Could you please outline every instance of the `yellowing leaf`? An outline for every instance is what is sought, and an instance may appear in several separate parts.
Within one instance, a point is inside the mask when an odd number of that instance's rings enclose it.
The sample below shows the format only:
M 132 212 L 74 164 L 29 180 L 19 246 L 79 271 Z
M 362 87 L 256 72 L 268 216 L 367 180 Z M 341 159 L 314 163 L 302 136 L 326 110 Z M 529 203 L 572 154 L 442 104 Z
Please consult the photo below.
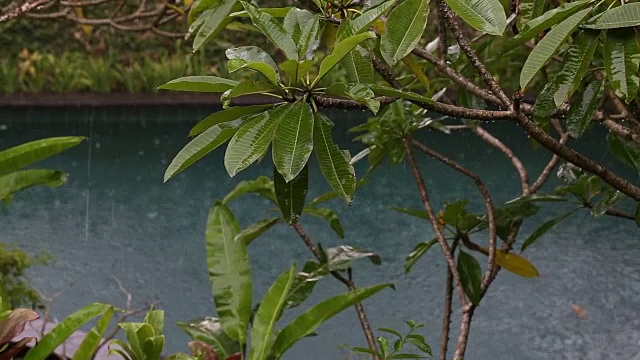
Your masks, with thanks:
M 539 277 L 539 273 L 535 267 L 525 258 L 515 254 L 507 253 L 501 250 L 496 250 L 496 264 L 511 272 L 524 277 Z

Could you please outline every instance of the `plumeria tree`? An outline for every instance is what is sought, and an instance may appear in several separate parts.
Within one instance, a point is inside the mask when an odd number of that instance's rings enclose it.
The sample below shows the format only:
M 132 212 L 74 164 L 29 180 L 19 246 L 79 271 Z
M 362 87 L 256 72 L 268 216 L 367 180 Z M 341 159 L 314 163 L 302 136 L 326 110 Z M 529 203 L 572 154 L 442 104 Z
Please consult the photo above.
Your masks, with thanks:
M 375 175 L 375 169 L 385 159 L 410 166 L 424 208 L 397 210 L 425 219 L 435 236 L 432 241 L 417 244 L 404 265 L 407 272 L 434 244 L 440 248 L 447 266 L 444 315 L 439 358 L 464 359 L 474 312 L 502 268 L 525 277 L 539 276 L 535 267 L 522 254 L 547 231 L 577 211 L 589 211 L 595 216 L 607 215 L 640 223 L 640 200 L 640 188 L 636 177 L 628 179 L 574 149 L 569 142 L 597 126 L 609 130 L 601 145 L 623 162 L 640 172 L 639 40 L 640 2 L 581 0 L 566 2 L 538 0 L 433 0 L 334 1 L 314 0 L 279 9 L 237 0 L 197 0 L 190 9 L 189 20 L 194 52 L 231 26 L 252 24 L 271 44 L 239 44 L 226 50 L 228 77 L 196 76 L 176 79 L 160 87 L 167 90 L 219 93 L 224 109 L 207 117 L 191 130 L 192 139 L 176 156 L 165 173 L 166 181 L 225 143 L 224 167 L 232 177 L 264 157 L 271 147 L 272 177 L 241 184 L 245 192 L 256 192 L 277 204 L 283 216 L 261 221 L 233 235 L 247 243 L 281 220 L 293 228 L 320 263 L 328 263 L 337 250 L 328 251 L 313 242 L 298 220 L 304 212 L 325 218 L 339 234 L 343 231 L 335 212 L 320 205 L 328 198 L 339 197 L 350 204 L 362 178 Z M 461 132 L 470 132 L 507 157 L 518 175 L 520 191 L 508 203 L 496 203 L 479 175 L 415 137 L 427 131 L 444 131 L 454 137 Z M 435 209 L 414 154 L 423 153 L 460 173 L 460 181 L 473 181 L 484 204 L 483 213 L 469 212 L 466 199 L 453 199 L 442 209 Z M 487 121 L 513 122 L 549 153 L 549 162 L 540 173 L 532 173 L 503 141 L 482 126 Z M 337 147 L 332 138 L 332 119 L 322 112 L 322 108 L 367 109 L 375 116 L 354 128 L 365 150 L 353 156 Z M 574 210 L 546 221 L 530 234 L 521 234 L 521 225 L 538 210 L 538 201 L 574 203 Z M 308 167 L 312 153 L 333 193 L 308 202 Z M 362 304 L 355 305 L 368 345 L 367 353 L 377 359 L 387 358 L 369 324 Z M 332 274 L 354 292 L 355 286 L 349 265 L 334 268 Z M 453 297 L 458 297 L 462 315 L 455 339 L 450 334 Z M 552 191 L 540 191 L 554 172 L 566 183 Z M 236 105 L 238 97 L 259 95 L 264 103 L 248 106 Z M 366 157 L 370 165 L 368 172 L 357 177 L 352 164 Z M 369 254 L 346 246 L 336 253 L 343 254 Z M 223 328 L 238 314 L 221 314 Z M 231 282 L 215 290 L 221 294 L 238 284 Z M 224 210 L 224 202 L 215 204 L 212 215 Z M 251 359 L 267 359 L 268 350 Z M 226 336 L 234 337 L 236 330 L 225 329 Z M 443 115 L 436 120 L 429 116 L 435 113 Z

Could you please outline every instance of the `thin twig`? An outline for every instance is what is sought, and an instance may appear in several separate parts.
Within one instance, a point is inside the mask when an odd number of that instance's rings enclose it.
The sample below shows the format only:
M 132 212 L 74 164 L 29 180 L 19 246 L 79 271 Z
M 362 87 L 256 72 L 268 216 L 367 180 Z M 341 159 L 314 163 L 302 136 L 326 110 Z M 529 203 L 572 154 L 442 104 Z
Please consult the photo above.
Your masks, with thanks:
M 474 129 L 474 133 L 487 143 L 500 151 L 506 155 L 516 170 L 519 176 L 523 195 L 527 195 L 530 193 L 528 175 L 527 169 L 518 157 L 513 152 L 510 148 L 497 138 L 480 126 L 476 126 Z
M 354 306 L 370 350 L 377 353 L 377 347 L 374 335 L 362 304 L 357 302 Z M 321 254 L 317 247 L 310 238 L 299 223 L 295 223 L 292 227 L 305 244 L 317 259 L 321 260 Z M 348 287 L 350 291 L 357 289 L 352 279 L 351 272 L 349 272 L 349 278 L 345 278 L 343 275 L 336 271 L 332 271 L 331 273 L 333 277 L 337 279 Z M 379 360 L 379 356 L 373 355 L 373 360 Z
M 450 326 L 451 326 L 452 304 L 453 280 L 452 272 L 447 265 L 447 273 L 445 287 L 445 297 L 443 315 L 442 331 L 441 334 L 440 351 L 439 360 L 446 360 L 446 356 L 448 349 Z M 453 257 L 458 241 L 455 239 L 451 247 L 451 253 Z
M 446 240 L 436 217 L 427 192 L 426 186 L 417 166 L 416 162 L 410 147 L 410 143 L 408 139 L 404 138 L 403 141 L 405 149 L 405 153 L 413 174 L 415 180 L 418 187 L 423 206 L 428 215 L 428 217 L 447 262 L 447 264 L 451 271 L 458 294 L 460 298 L 460 302 L 465 306 L 469 303 L 466 297 L 458 271 L 450 248 Z

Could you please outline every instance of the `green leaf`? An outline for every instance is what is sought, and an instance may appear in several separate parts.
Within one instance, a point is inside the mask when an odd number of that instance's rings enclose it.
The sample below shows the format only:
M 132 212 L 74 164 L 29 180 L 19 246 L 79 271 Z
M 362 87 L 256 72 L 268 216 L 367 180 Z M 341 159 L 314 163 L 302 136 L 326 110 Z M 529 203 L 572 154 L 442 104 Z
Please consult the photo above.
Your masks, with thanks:
M 534 277 L 539 277 L 539 274 L 536 268 L 525 258 L 515 254 L 505 252 L 499 249 L 497 249 L 495 258 L 496 264 L 509 271 L 520 276 L 529 278 Z
M 273 332 L 277 321 L 286 305 L 286 301 L 296 273 L 296 268 L 294 264 L 291 268 L 280 275 L 267 292 L 261 301 L 253 321 L 251 336 L 251 347 L 249 360 L 266 360 L 270 350 L 272 343 Z
M 98 321 L 95 327 L 94 327 L 88 332 L 83 340 L 74 353 L 72 360 L 92 360 L 103 339 L 105 333 L 109 326 L 115 310 L 112 306 L 110 309 L 106 311 Z
M 386 13 L 390 9 L 394 6 L 397 0 L 389 0 L 381 3 L 364 11 L 361 15 L 351 21 L 350 20 L 351 35 L 355 35 L 368 30 L 376 20 Z
M 282 50 L 287 58 L 287 59 L 298 60 L 298 54 L 296 45 L 293 40 L 292 36 L 283 28 L 283 26 L 270 15 L 261 11 L 252 5 L 244 1 L 240 1 L 242 5 L 250 16 L 253 23 L 269 40 L 272 44 Z
M 561 71 L 556 76 L 553 82 L 555 92 L 553 95 L 555 105 L 559 106 L 569 99 L 579 86 L 590 65 L 590 63 L 598 43 L 598 34 L 589 31 L 585 31 L 578 34 L 575 39 L 573 44 L 569 48 L 565 54 Z
M 264 233 L 281 220 L 280 216 L 274 218 L 264 219 L 250 225 L 246 228 L 241 231 L 235 236 L 235 240 L 244 243 L 246 247 L 254 240 L 258 237 Z
M 523 252 L 530 246 L 534 244 L 538 239 L 555 226 L 576 212 L 580 208 L 578 208 L 554 218 L 544 223 L 529 236 L 523 243 L 521 247 L 520 251 Z
M 316 208 L 307 206 L 304 210 L 304 214 L 305 213 L 321 218 L 327 221 L 332 229 L 340 238 L 344 238 L 344 231 L 340 222 L 340 220 L 336 212 L 328 208 Z
M 236 81 L 214 76 L 188 76 L 172 80 L 160 86 L 159 89 L 198 92 L 202 92 L 221 93 L 234 87 L 239 83 Z
M 245 80 L 234 87 L 226 91 L 221 95 L 220 99 L 224 107 L 228 107 L 230 104 L 232 99 L 242 96 L 253 94 L 261 94 L 273 92 L 273 91 L 278 89 L 278 86 L 271 83 L 266 82 L 249 80 Z
M 308 190 L 308 166 L 305 166 L 301 172 L 295 178 L 288 182 L 284 178 L 274 166 L 274 184 L 277 201 L 284 219 L 288 224 L 293 225 L 297 223 L 303 211 L 307 192 Z
M 204 45 L 211 41 L 230 21 L 228 17 L 233 11 L 238 9 L 237 0 L 217 0 L 213 1 L 209 0 L 199 1 L 198 4 L 210 3 L 211 5 L 199 15 L 197 20 L 192 25 L 189 30 L 189 33 L 193 33 L 197 28 L 197 32 L 192 45 L 192 50 L 194 53 Z M 197 14 L 192 10 L 189 15 L 190 20 L 192 17 L 192 13 Z
M 573 137 L 577 139 L 586 131 L 598 108 L 602 95 L 604 86 L 602 80 L 595 80 L 588 84 L 579 101 L 573 102 L 567 114 L 566 122 L 567 126 L 567 132 Z
M 422 36 L 426 27 L 429 11 L 429 1 L 425 0 L 405 0 L 392 10 L 387 19 L 384 32 L 381 36 L 380 43 L 380 51 L 385 61 L 389 64 L 393 66 L 410 53 L 415 48 Z
M 379 255 L 375 253 L 362 248 L 346 245 L 341 245 L 339 246 L 333 247 L 326 249 L 327 261 L 330 271 L 339 270 L 345 270 L 351 266 L 352 260 L 367 258 L 375 265 L 380 265 L 382 261 Z
M 518 27 L 521 29 L 531 20 L 543 14 L 545 5 L 545 0 L 521 0 L 519 3 L 519 15 L 517 19 L 518 23 Z
M 217 124 L 209 128 L 200 134 L 183 147 L 170 164 L 165 172 L 164 179 L 165 182 L 197 161 L 215 149 L 229 140 L 238 130 L 241 126 L 249 121 L 256 115 L 249 114 L 234 120 Z
M 246 46 L 237 48 L 227 49 L 224 53 L 229 60 L 228 65 L 228 71 L 231 73 L 243 68 L 247 68 L 258 72 L 264 76 L 272 85 L 278 85 L 279 81 L 278 68 L 276 64 L 273 60 L 270 55 L 260 48 L 255 46 Z
M 239 226 L 234 216 L 227 206 L 218 201 L 212 208 L 208 218 L 206 232 L 207 264 L 217 312 L 220 317 L 223 331 L 233 340 L 238 340 L 241 345 L 245 344 L 247 328 L 252 309 L 252 284 L 251 271 L 246 246 L 241 242 L 235 241 L 235 237 L 240 231 Z
M 4 150 L 0 152 L 0 176 L 7 174 L 59 153 L 77 145 L 84 141 L 85 137 L 53 137 L 34 141 L 26 143 Z
M 322 173 L 332 189 L 342 198 L 348 203 L 352 202 L 356 187 L 355 171 L 353 167 L 350 163 L 350 156 L 347 151 L 340 150 L 333 142 L 331 135 L 331 129 L 333 125 L 332 121 L 320 112 L 314 113 L 315 118 L 314 125 L 314 143 L 319 165 Z
M 292 7 L 288 12 L 284 20 L 284 28 L 292 38 L 297 47 L 298 55 L 298 59 L 302 59 L 311 60 L 319 43 L 318 35 L 319 25 L 319 16 L 307 10 Z
M 375 99 L 375 94 L 368 86 L 358 83 L 348 87 L 343 83 L 333 83 L 326 91 L 327 94 L 340 96 L 342 97 L 346 97 L 366 106 L 375 114 L 377 113 L 380 107 L 380 102 Z
M 579 11 L 562 22 L 554 26 L 536 46 L 529 55 L 522 69 L 520 76 L 520 88 L 525 89 L 533 78 L 546 63 L 550 59 L 560 46 L 589 14 L 591 12 L 591 8 Z
M 366 32 L 364 33 L 351 36 L 343 40 L 336 44 L 331 53 L 321 61 L 318 75 L 311 85 L 312 88 L 334 67 L 358 44 L 368 39 L 375 38 L 375 34 L 372 32 Z
M 640 25 L 640 3 L 636 2 L 631 2 L 608 10 L 595 16 L 584 25 L 585 28 L 598 29 L 626 28 Z
M 248 193 L 256 193 L 266 198 L 271 200 L 276 203 L 273 181 L 269 178 L 265 176 L 260 176 L 254 180 L 242 181 L 237 184 L 236 187 L 227 194 L 221 202 L 228 205 L 230 201 L 244 195 Z
M 392 207 L 391 209 L 405 214 L 423 219 L 429 219 L 429 217 L 426 211 L 422 209 L 415 209 L 396 207 Z
M 387 287 L 391 287 L 390 283 L 366 288 L 362 288 L 329 298 L 314 306 L 295 319 L 279 332 L 273 345 L 272 351 L 275 359 L 279 359 L 284 353 L 289 348 L 302 338 L 311 333 L 327 320 L 349 307 L 377 293 Z
M 563 21 L 567 18 L 590 4 L 593 0 L 577 0 L 579 1 L 568 2 L 537 16 L 536 18 L 528 22 L 523 28 L 520 34 L 508 41 L 502 51 L 504 53 L 516 47 L 537 36 L 542 32 Z
M 95 303 L 84 307 L 68 316 L 55 326 L 51 331 L 44 335 L 36 345 L 24 356 L 24 360 L 44 360 L 53 353 L 55 349 L 65 341 L 76 331 L 85 324 L 95 318 L 103 315 L 114 308 L 110 304 Z
M 286 113 L 278 120 L 279 122 L 273 141 L 273 163 L 280 174 L 282 174 L 286 182 L 293 180 L 302 170 L 305 166 L 313 150 L 313 114 L 310 107 L 303 98 L 290 105 Z
M 446 0 L 447 3 L 455 13 L 461 17 L 467 24 L 480 31 L 493 35 L 502 35 L 507 23 L 504 8 L 499 0 Z
M 592 205 L 591 212 L 592 216 L 596 217 L 604 215 L 607 210 L 608 210 L 625 197 L 625 196 L 622 192 L 618 191 L 609 190 L 602 194 L 601 199 Z
M 607 136 L 607 143 L 609 150 L 617 159 L 625 163 L 635 169 L 640 176 L 640 146 L 630 141 L 620 137 L 610 132 Z
M 226 335 L 223 330 L 220 319 L 211 317 L 206 317 L 193 320 L 189 322 L 177 322 L 177 326 L 184 330 L 190 337 L 196 340 L 202 341 L 210 345 L 221 359 L 226 359 L 233 354 L 240 351 L 240 344 Z
M 635 31 L 628 29 L 608 30 L 603 54 L 605 67 L 608 79 L 617 96 L 629 103 L 637 96 L 640 79 L 638 72 L 640 65 L 640 47 L 638 44 L 638 38 Z
M 358 45 L 343 58 L 340 62 L 340 64 L 346 72 L 348 81 L 351 83 L 360 83 L 364 84 L 373 83 L 374 79 L 374 72 L 372 64 L 372 60 L 370 52 L 362 46 Z
M 295 60 L 288 60 L 280 64 L 280 67 L 283 71 L 287 77 L 289 86 L 293 85 L 302 79 L 306 78 L 306 77 L 314 63 L 314 61 L 306 60 L 299 62 Z
M 281 118 L 286 115 L 289 110 L 293 105 L 289 104 L 275 107 L 267 111 L 249 117 L 246 121 L 235 134 L 229 143 L 225 155 L 224 163 L 228 173 L 232 177 L 250 165 L 263 155 L 266 151 L 273 138 Z
M 267 8 L 260 8 L 259 11 L 266 13 L 270 15 L 275 18 L 284 18 L 292 7 L 269 7 Z M 235 12 L 229 15 L 231 17 L 239 17 L 248 18 L 250 17 L 246 10 Z
M 5 199 L 14 193 L 35 186 L 46 186 L 53 188 L 63 185 L 68 180 L 68 174 L 60 171 L 48 170 L 41 170 L 25 170 L 15 171 L 7 175 L 0 176 L 0 200 Z
M 478 304 L 480 300 L 481 288 L 481 268 L 477 260 L 472 256 L 461 250 L 459 251 L 457 267 L 463 287 L 470 301 L 474 304 Z
M 218 124 L 232 121 L 247 115 L 249 115 L 264 111 L 274 107 L 273 103 L 264 105 L 238 106 L 214 112 L 198 123 L 191 129 L 189 136 L 195 136 L 200 134 L 213 126 Z
M 397 97 L 403 99 L 420 102 L 427 103 L 435 103 L 435 101 L 428 97 L 423 96 L 412 92 L 399 90 L 386 86 L 372 84 L 368 87 L 373 90 L 376 95 L 381 96 L 386 96 Z
M 433 245 L 437 243 L 437 239 L 435 238 L 427 242 L 422 242 L 417 244 L 409 255 L 405 259 L 404 268 L 405 274 L 409 273 L 415 264 Z
M 292 308 L 298 306 L 310 296 L 318 280 L 320 279 L 329 273 L 328 264 L 321 265 L 315 261 L 308 261 L 303 268 L 302 271 L 297 274 L 292 285 L 287 299 L 286 308 Z
M 535 194 L 533 195 L 522 196 L 515 199 L 511 200 L 506 203 L 507 205 L 516 203 L 521 202 L 565 202 L 569 200 L 566 197 L 557 195 L 539 194 Z

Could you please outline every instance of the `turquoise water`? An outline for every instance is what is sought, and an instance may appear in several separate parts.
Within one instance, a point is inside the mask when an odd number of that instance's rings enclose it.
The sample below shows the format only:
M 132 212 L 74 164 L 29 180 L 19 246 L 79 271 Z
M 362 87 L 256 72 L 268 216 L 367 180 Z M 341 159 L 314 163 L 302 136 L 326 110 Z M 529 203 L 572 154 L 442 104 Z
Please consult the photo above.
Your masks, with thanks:
M 207 212 L 215 198 L 221 197 L 239 181 L 272 172 L 269 163 L 253 166 L 232 180 L 225 174 L 221 151 L 215 152 L 167 184 L 161 183 L 165 167 L 187 140 L 188 129 L 209 111 L 200 107 L 151 107 L 137 108 L 0 109 L 0 148 L 48 136 L 85 135 L 91 139 L 79 147 L 42 164 L 70 172 L 70 182 L 59 190 L 33 189 L 18 195 L 12 204 L 2 209 L 0 241 L 16 243 L 33 252 L 48 250 L 58 258 L 56 265 L 32 272 L 35 285 L 48 295 L 67 289 L 54 303 L 53 314 L 59 319 L 89 302 L 102 301 L 124 306 L 124 298 L 113 275 L 133 294 L 134 308 L 150 302 L 167 311 L 167 353 L 186 350 L 187 337 L 173 323 L 214 313 L 206 269 L 203 238 Z M 594 220 L 585 212 L 558 226 L 528 251 L 527 257 L 538 267 L 542 277 L 531 280 L 502 272 L 475 315 L 467 359 L 640 359 L 640 239 L 634 223 L 610 218 Z M 411 319 L 425 324 L 426 339 L 437 349 L 441 321 L 444 264 L 438 249 L 425 256 L 408 276 L 403 274 L 402 261 L 416 243 L 433 237 L 427 223 L 388 210 L 392 206 L 421 206 L 409 168 L 401 165 L 395 168 L 385 167 L 360 191 L 351 207 L 333 202 L 345 225 L 346 239 L 338 239 L 326 225 L 313 218 L 303 217 L 302 222 L 312 238 L 327 247 L 344 243 L 361 246 L 379 252 L 385 262 L 378 267 L 363 261 L 355 266 L 355 282 L 361 286 L 393 281 L 398 291 L 385 291 L 364 303 L 374 327 L 403 328 L 403 321 Z M 517 176 L 505 158 L 470 135 L 430 133 L 424 139 L 435 149 L 460 161 L 481 175 L 498 201 L 506 201 L 518 195 Z M 274 278 L 294 261 L 301 264 L 311 256 L 292 230 L 280 225 L 252 244 L 250 251 L 256 296 L 260 298 Z M 353 310 L 348 310 L 319 329 L 319 337 L 306 339 L 293 348 L 286 359 L 345 359 L 343 347 L 366 346 Z M 461 197 L 472 198 L 472 207 L 480 208 L 479 198 L 473 184 L 427 157 L 418 157 L 435 205 Z M 488 124 L 489 128 L 506 140 L 536 175 L 549 158 L 545 152 L 532 150 L 521 130 L 508 124 Z M 346 130 L 366 117 L 366 113 L 333 112 L 334 136 L 341 145 L 359 151 Z M 261 199 L 248 197 L 232 205 L 243 226 L 261 217 L 268 207 Z M 595 152 L 603 134 L 595 132 L 575 146 L 606 163 L 616 163 L 607 154 Z M 317 288 L 311 303 L 345 290 L 338 282 L 326 278 Z M 311 167 L 311 196 L 327 190 L 316 166 Z M 536 219 L 542 221 L 566 209 L 556 204 Z M 572 310 L 574 302 L 585 309 L 588 317 L 579 320 Z M 534 228 L 525 224 L 522 233 L 528 236 Z M 285 322 L 305 307 L 285 316 Z

